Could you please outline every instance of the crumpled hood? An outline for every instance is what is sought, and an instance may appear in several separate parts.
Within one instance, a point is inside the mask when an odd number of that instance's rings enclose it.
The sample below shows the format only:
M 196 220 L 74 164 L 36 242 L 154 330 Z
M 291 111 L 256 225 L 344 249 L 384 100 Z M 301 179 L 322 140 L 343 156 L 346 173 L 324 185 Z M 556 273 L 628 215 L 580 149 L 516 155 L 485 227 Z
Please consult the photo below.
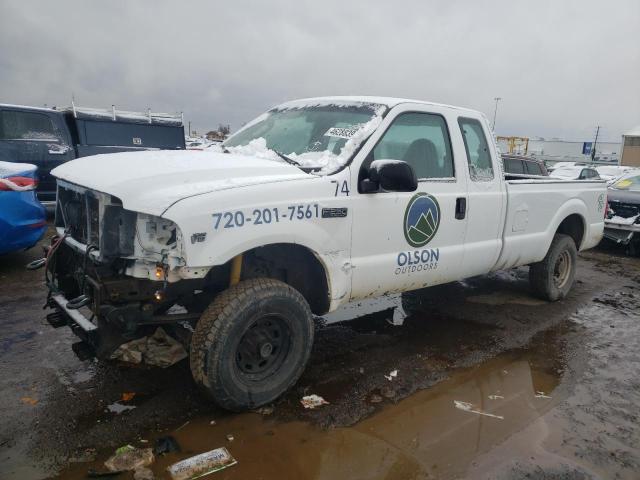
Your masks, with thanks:
M 113 195 L 120 199 L 125 209 L 159 216 L 175 202 L 188 197 L 214 191 L 237 187 L 307 178 L 313 178 L 296 167 L 282 162 L 258 158 L 213 152 L 195 151 L 143 151 L 141 152 L 127 152 L 84 157 L 68 162 L 52 170 L 52 174 L 59 179 L 94 190 Z

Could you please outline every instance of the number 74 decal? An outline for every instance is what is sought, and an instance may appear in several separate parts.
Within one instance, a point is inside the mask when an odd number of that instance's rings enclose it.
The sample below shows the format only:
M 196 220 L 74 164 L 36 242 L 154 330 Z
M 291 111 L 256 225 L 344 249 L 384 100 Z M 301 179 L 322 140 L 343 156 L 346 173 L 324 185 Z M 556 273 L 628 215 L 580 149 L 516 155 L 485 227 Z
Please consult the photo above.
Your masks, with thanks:
M 348 181 L 346 180 L 341 181 L 333 180 L 332 179 L 332 183 L 335 183 L 335 195 L 336 197 L 340 195 L 349 196 L 350 191 L 348 185 Z

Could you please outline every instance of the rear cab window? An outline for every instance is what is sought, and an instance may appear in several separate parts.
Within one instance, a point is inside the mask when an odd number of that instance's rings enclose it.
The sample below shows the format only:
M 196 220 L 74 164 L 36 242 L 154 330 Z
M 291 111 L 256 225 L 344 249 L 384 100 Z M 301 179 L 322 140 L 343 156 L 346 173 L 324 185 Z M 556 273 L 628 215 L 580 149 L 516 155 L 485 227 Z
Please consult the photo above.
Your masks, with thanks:
M 419 181 L 423 181 L 431 179 L 455 179 L 453 158 L 449 134 L 445 119 L 440 115 L 436 114 L 417 112 L 408 112 L 399 114 L 391 124 L 371 152 L 363 165 L 368 166 L 374 160 L 388 159 L 405 161 L 412 167 Z
M 527 171 L 528 174 L 537 175 L 541 176 L 543 173 L 541 168 L 539 164 L 535 162 L 530 162 L 528 161 L 523 163 L 527 164 L 526 165 Z
M 471 180 L 476 182 L 481 181 L 490 181 L 494 179 L 494 171 L 488 143 L 481 123 L 476 119 L 460 117 L 458 121 L 463 138 L 468 161 L 469 171 Z
M 504 165 L 506 173 L 517 174 L 525 174 L 523 163 L 521 160 L 510 158 L 504 158 Z

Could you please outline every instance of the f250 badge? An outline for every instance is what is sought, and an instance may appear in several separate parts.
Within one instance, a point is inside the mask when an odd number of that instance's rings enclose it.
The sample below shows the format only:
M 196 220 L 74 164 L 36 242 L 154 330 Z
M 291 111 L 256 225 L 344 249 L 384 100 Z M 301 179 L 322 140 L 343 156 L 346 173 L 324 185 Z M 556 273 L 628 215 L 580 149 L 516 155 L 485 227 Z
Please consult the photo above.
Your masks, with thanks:
M 419 248 L 427 244 L 435 235 L 438 229 L 440 221 L 440 209 L 437 200 L 432 196 L 424 192 L 420 192 L 413 196 L 406 207 L 403 224 L 404 234 L 408 244 L 415 248 Z

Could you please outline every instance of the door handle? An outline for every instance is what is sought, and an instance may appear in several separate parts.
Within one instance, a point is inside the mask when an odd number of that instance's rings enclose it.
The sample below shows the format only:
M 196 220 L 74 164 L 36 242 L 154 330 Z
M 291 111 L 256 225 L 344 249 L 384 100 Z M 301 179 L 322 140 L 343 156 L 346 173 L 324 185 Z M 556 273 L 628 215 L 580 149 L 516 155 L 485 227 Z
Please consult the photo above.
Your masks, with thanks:
M 455 218 L 459 220 L 460 220 L 465 218 L 466 214 L 466 198 L 464 197 L 459 197 L 456 199 Z

